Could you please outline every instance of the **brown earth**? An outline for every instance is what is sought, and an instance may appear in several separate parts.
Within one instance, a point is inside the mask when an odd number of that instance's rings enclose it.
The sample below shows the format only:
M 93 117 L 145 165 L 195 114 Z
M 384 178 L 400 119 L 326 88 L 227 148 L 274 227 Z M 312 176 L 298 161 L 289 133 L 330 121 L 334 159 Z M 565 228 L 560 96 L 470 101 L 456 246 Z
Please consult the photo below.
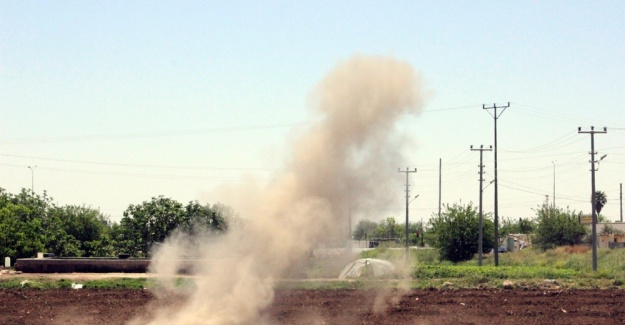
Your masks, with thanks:
M 402 294 L 395 290 L 380 291 L 376 290 L 283 290 L 276 291 L 275 302 L 264 312 L 263 319 L 269 319 L 272 324 L 522 324 L 625 324 L 625 290 L 562 290 L 516 289 L 411 290 Z M 183 297 L 169 298 L 167 302 L 159 301 L 150 290 L 84 289 L 76 290 L 68 289 L 1 289 L 0 294 L 0 324 L 123 324 L 133 318 L 140 316 L 149 318 L 149 308 L 155 304 L 180 305 L 185 302 Z

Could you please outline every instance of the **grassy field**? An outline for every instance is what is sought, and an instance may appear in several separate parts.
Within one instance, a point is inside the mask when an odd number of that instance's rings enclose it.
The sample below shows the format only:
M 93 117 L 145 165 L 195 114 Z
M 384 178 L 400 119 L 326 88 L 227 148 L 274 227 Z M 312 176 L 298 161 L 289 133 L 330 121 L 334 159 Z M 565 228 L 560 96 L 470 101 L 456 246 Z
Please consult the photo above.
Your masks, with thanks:
M 477 257 L 469 261 L 455 264 L 438 260 L 438 252 L 434 250 L 411 250 L 413 287 L 439 287 L 443 286 L 464 287 L 503 287 L 506 280 L 512 282 L 513 287 L 557 286 L 563 288 L 625 288 L 625 250 L 615 249 L 600 249 L 597 254 L 598 270 L 592 271 L 592 253 L 586 246 L 576 246 L 574 247 L 560 247 L 553 250 L 544 251 L 533 249 L 527 249 L 517 252 L 499 254 L 499 266 L 494 267 L 494 257 L 490 255 L 485 255 L 482 266 L 478 266 Z M 362 257 L 367 257 L 396 260 L 403 256 L 403 251 L 386 249 L 385 248 L 364 252 Z
M 487 254 L 483 260 L 483 266 L 478 266 L 477 258 L 464 262 L 455 264 L 438 260 L 438 251 L 431 249 L 410 250 L 410 267 L 405 274 L 409 277 L 397 276 L 389 280 L 366 280 L 335 281 L 321 280 L 316 281 L 286 280 L 279 282 L 278 287 L 283 288 L 321 289 L 369 288 L 379 286 L 397 286 L 423 289 L 436 288 L 452 289 L 457 288 L 574 288 L 583 289 L 614 288 L 625 289 L 625 250 L 599 249 L 598 254 L 598 271 L 592 271 L 592 255 L 587 247 L 562 247 L 552 250 L 544 251 L 528 249 L 513 253 L 499 254 L 499 266 L 495 267 L 493 257 Z M 55 288 L 71 288 L 73 281 L 66 279 L 35 278 L 21 277 L 0 279 L 0 288 L 32 288 L 36 289 Z M 81 281 L 83 288 L 115 288 L 140 289 L 158 287 L 157 283 L 154 279 L 144 278 L 110 278 L 97 280 Z M 320 259 L 310 265 L 308 274 L 309 278 L 338 276 L 339 267 L 344 261 L 328 267 L 328 261 Z M 386 259 L 392 261 L 405 261 L 404 250 L 380 248 L 363 252 L 360 257 Z M 178 287 L 187 288 L 195 286 L 192 278 L 179 277 Z

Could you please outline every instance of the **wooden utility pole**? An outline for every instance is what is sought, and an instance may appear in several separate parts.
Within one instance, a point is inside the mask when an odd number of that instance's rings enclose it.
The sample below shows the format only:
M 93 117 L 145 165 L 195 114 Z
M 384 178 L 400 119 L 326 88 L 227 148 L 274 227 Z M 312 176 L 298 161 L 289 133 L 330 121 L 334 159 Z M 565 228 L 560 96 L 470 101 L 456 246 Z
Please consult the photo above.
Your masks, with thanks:
M 494 262 L 495 266 L 499 266 L 499 257 L 498 253 L 499 245 L 498 220 L 498 187 L 497 164 L 497 120 L 510 105 L 509 101 L 507 105 L 499 106 L 495 104 L 491 107 L 487 107 L 483 104 L 483 109 L 489 110 L 492 109 L 494 114 L 490 114 L 494 117 L 494 230 L 495 244 L 496 246 L 494 250 Z M 502 108 L 503 110 L 497 115 L 497 108 Z
M 439 218 L 441 214 L 441 206 L 442 188 L 442 160 L 443 159 L 439 158 L 439 193 L 438 210 L 438 214 Z
M 409 258 L 409 240 L 408 242 L 409 234 L 409 200 L 410 194 L 409 196 L 410 191 L 409 186 L 410 188 L 409 181 L 409 173 L 416 173 L 418 169 L 410 170 L 409 171 L 408 166 L 405 171 L 398 169 L 398 172 L 401 172 L 406 174 L 406 185 L 405 183 L 406 189 L 405 188 L 406 194 L 406 209 L 405 232 L 405 256 L 407 262 Z
M 482 267 L 483 251 L 483 205 L 482 207 L 483 199 L 483 176 L 484 172 L 483 171 L 483 151 L 492 151 L 492 146 L 485 150 L 482 144 L 479 149 L 473 149 L 472 145 L 470 149 L 472 151 L 480 151 L 480 160 L 479 169 L 480 167 L 479 176 L 480 174 L 479 181 L 479 228 L 478 251 L 478 265 Z M 495 248 L 498 249 L 498 247 Z
M 581 127 L 578 127 L 578 133 L 583 134 L 590 134 L 591 136 L 591 178 L 591 200 L 592 208 L 591 206 L 592 216 L 592 265 L 593 271 L 597 271 L 597 236 L 596 231 L 597 215 L 595 207 L 596 205 L 595 175 L 595 158 L 594 139 L 594 135 L 597 134 L 607 133 L 607 129 L 605 126 L 602 131 L 595 131 L 592 125 L 590 131 L 581 131 Z

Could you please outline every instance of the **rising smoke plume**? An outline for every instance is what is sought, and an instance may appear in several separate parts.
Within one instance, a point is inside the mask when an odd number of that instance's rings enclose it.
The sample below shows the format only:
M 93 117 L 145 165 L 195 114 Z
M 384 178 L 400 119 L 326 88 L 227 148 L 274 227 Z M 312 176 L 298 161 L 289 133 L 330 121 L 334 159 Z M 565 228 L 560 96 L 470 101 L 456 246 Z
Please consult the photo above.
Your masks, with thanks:
M 388 190 L 389 174 L 405 163 L 401 153 L 401 136 L 396 129 L 397 122 L 407 114 L 417 114 L 420 110 L 422 95 L 419 78 L 408 63 L 387 57 L 357 55 L 341 63 L 322 80 L 312 94 L 313 124 L 293 142 L 292 157 L 285 163 L 285 167 L 260 195 L 254 214 L 247 216 L 247 222 L 242 229 L 234 229 L 217 239 L 203 240 L 193 239 L 193 245 L 188 245 L 190 239 L 183 236 L 170 239 L 153 257 L 152 271 L 158 274 L 166 289 L 170 287 L 176 272 L 182 266 L 175 263 L 175 257 L 184 252 L 194 251 L 204 261 L 203 266 L 194 269 L 196 287 L 185 306 L 175 311 L 167 310 L 155 314 L 151 320 L 137 320 L 132 324 L 172 324 L 185 325 L 208 324 L 249 324 L 261 322 L 262 310 L 272 303 L 275 283 L 294 262 L 302 257 L 316 245 L 334 239 L 346 240 L 346 207 L 363 199 L 372 200 Z

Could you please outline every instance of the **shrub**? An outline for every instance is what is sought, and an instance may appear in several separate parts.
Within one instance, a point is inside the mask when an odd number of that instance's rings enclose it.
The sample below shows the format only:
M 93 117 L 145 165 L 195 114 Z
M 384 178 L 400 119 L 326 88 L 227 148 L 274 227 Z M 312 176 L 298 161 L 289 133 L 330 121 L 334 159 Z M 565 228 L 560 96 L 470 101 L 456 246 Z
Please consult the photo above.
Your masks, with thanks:
M 464 206 L 456 204 L 452 206 L 447 205 L 444 212 L 440 216 L 435 215 L 431 223 L 434 236 L 434 246 L 439 249 L 440 259 L 455 262 L 470 260 L 478 251 L 479 237 L 479 216 L 477 210 L 471 204 Z M 489 252 L 494 247 L 494 224 L 486 216 L 483 220 L 483 251 Z
M 537 225 L 533 240 L 533 244 L 540 249 L 545 250 L 566 245 L 576 245 L 582 243 L 582 238 L 586 235 L 587 231 L 586 227 L 578 223 L 577 214 L 573 211 L 543 205 L 536 211 L 537 215 Z

